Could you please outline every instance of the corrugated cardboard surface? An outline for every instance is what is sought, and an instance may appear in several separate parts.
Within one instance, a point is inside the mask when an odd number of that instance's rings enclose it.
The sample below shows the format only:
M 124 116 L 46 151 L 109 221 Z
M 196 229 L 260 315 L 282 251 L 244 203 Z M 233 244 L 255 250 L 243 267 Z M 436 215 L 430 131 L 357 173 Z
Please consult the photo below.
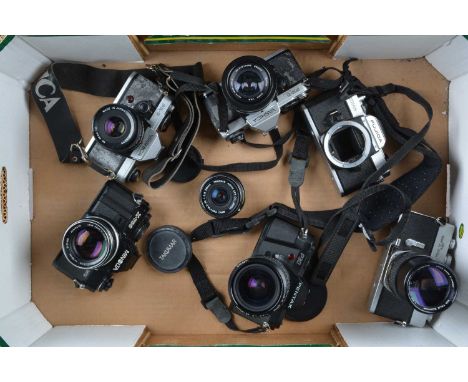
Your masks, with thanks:
M 104 293 L 93 293 L 75 289 L 71 281 L 52 267 L 51 263 L 60 249 L 62 235 L 67 226 L 82 215 L 105 182 L 104 177 L 83 165 L 67 165 L 59 163 L 46 126 L 36 106 L 31 103 L 31 165 L 34 171 L 34 218 L 32 226 L 32 298 L 42 312 L 53 325 L 92 324 L 146 324 L 153 333 L 153 342 L 198 344 L 211 343 L 304 343 L 325 342 L 333 325 L 338 322 L 367 322 L 384 320 L 367 312 L 368 296 L 380 254 L 371 252 L 362 235 L 354 235 L 328 283 L 329 299 L 324 311 L 314 320 L 304 323 L 285 322 L 280 329 L 263 335 L 234 335 L 200 305 L 198 295 L 187 270 L 174 274 L 162 274 L 152 269 L 143 256 L 131 271 L 119 274 L 111 290 Z M 427 98 L 434 108 L 434 120 L 427 139 L 447 162 L 447 82 L 424 59 L 408 60 L 361 61 L 352 64 L 351 71 L 369 86 L 391 82 L 411 87 Z M 169 223 L 188 231 L 208 219 L 198 204 L 198 189 L 209 173 L 203 172 L 189 184 L 169 184 L 158 190 L 151 190 L 142 183 L 129 185 L 132 189 L 144 194 L 152 208 L 152 229 Z M 216 287 L 226 296 L 229 273 L 237 263 L 250 256 L 259 234 L 259 228 L 251 233 L 206 240 L 195 244 L 194 249 Z M 246 204 L 238 216 L 246 217 L 277 201 L 292 205 L 287 179 L 288 167 L 286 154 L 281 163 L 270 171 L 238 174 L 246 189 Z M 219 164 L 237 161 L 265 160 L 273 158 L 273 150 L 259 150 L 223 141 L 205 119 L 195 143 L 208 163 Z M 303 208 L 314 210 L 336 208 L 343 204 L 322 157 L 314 149 L 302 191 Z M 243 52 L 210 52 L 153 52 L 147 59 L 148 64 L 162 62 L 169 65 L 180 65 L 203 61 L 207 80 L 218 80 L 227 64 Z M 70 107 L 86 141 L 91 136 L 91 118 L 97 109 L 113 100 L 72 92 L 66 92 Z M 425 123 L 425 115 L 421 108 L 401 96 L 388 96 L 388 104 L 404 125 L 418 129 Z M 434 215 L 443 215 L 445 211 L 445 186 L 446 176 L 445 171 L 414 207 L 418 211 Z M 326 65 L 341 66 L 341 61 L 332 60 L 325 52 L 300 50 L 294 52 L 305 72 L 310 72 Z M 418 155 L 414 154 L 392 171 L 392 178 L 419 161 Z M 281 118 L 280 128 L 284 132 L 290 127 L 291 114 Z M 250 322 L 237 317 L 239 325 L 246 328 L 252 326 Z M 110 67 L 125 68 L 136 67 L 131 64 L 106 65 Z M 251 140 L 269 141 L 258 135 L 251 135 Z M 248 54 L 267 55 L 267 51 L 249 52 Z M 291 151 L 293 141 L 284 148 Z

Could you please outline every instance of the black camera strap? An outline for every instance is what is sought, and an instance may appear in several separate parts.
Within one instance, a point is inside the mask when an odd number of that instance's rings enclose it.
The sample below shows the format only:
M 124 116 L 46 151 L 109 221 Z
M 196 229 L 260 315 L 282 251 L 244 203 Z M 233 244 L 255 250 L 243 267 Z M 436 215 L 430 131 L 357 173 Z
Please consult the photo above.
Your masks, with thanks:
M 232 313 L 218 292 L 209 279 L 202 265 L 195 255 L 193 253 L 191 259 L 187 266 L 195 286 L 201 298 L 201 303 L 206 309 L 211 311 L 219 321 L 227 326 L 230 330 L 243 332 L 246 333 L 258 333 L 265 332 L 266 328 L 260 326 L 249 329 L 240 329 L 236 324 L 233 319 Z
M 80 163 L 87 159 L 83 157 L 82 136 L 72 116 L 62 89 L 72 90 L 103 97 L 115 97 L 119 92 L 130 74 L 136 72 L 143 75 L 147 78 L 170 88 L 175 92 L 176 110 L 174 114 L 175 120 L 180 120 L 177 116 L 181 108 L 176 105 L 181 105 L 188 112 L 185 120 L 176 127 L 176 135 L 171 145 L 163 151 L 154 164 L 144 171 L 144 179 L 151 187 L 156 188 L 161 186 L 174 177 L 184 160 L 198 131 L 200 123 L 200 111 L 198 107 L 195 92 L 204 87 L 202 67 L 200 63 L 190 66 L 177 67 L 171 68 L 161 65 L 154 65 L 145 69 L 124 70 L 102 69 L 81 64 L 69 63 L 53 63 L 46 71 L 32 86 L 32 95 L 46 122 L 55 145 L 59 160 L 64 163 Z

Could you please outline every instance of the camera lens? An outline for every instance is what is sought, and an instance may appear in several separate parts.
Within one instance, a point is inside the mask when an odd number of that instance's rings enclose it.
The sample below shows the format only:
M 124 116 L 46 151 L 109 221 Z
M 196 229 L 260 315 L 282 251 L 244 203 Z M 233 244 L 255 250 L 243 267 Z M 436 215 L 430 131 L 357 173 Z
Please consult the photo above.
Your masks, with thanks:
M 103 107 L 96 112 L 93 121 L 93 134 L 97 141 L 110 150 L 122 154 L 132 151 L 141 142 L 144 132 L 144 123 L 138 115 L 130 108 L 124 105 L 116 104 L 111 104 Z
M 287 271 L 281 263 L 267 258 L 252 258 L 240 264 L 234 269 L 229 282 L 229 290 L 233 303 L 240 309 L 249 313 L 264 314 L 275 310 L 283 304 L 287 296 L 290 287 L 289 277 Z
M 224 72 L 222 82 L 222 89 L 228 103 L 237 111 L 243 113 L 249 113 L 260 110 L 269 104 L 275 96 L 277 91 L 277 82 L 272 68 L 270 64 L 262 58 L 254 56 L 243 56 L 230 63 Z
M 365 127 L 358 123 L 353 121 L 342 121 L 332 126 L 327 132 L 325 136 L 323 145 L 325 153 L 329 161 L 336 166 L 342 168 L 352 168 L 361 165 L 369 156 L 371 148 L 371 139 L 368 132 Z
M 243 186 L 239 179 L 231 174 L 223 173 L 218 173 L 211 176 L 204 181 L 201 187 L 200 194 L 200 203 L 203 210 L 210 215 L 216 218 L 226 218 L 231 217 L 238 213 L 243 206 L 245 199 L 245 191 Z
M 443 264 L 435 261 L 429 256 L 413 255 L 410 253 L 405 253 L 395 260 L 390 273 L 391 280 L 394 291 L 399 297 L 405 299 L 417 310 L 423 313 L 430 314 L 441 312 L 448 308 L 456 298 L 457 292 L 457 283 L 456 278 L 452 270 Z
M 79 220 L 72 224 L 66 231 L 63 238 L 62 245 L 63 254 L 68 261 L 79 268 L 89 269 L 103 266 L 109 262 L 113 257 L 118 246 L 118 235 L 113 226 L 105 220 L 97 217 L 92 217 Z

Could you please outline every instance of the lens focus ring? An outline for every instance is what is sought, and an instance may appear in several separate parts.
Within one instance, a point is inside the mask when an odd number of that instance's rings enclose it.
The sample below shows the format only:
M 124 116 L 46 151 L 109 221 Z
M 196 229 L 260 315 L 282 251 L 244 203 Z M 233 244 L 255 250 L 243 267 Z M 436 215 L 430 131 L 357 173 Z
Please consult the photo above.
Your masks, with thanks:
M 231 217 L 238 213 L 244 204 L 245 198 L 245 191 L 243 186 L 239 179 L 231 174 L 223 173 L 219 173 L 211 176 L 204 181 L 200 190 L 200 204 L 203 210 L 212 217 L 219 218 L 226 218 Z

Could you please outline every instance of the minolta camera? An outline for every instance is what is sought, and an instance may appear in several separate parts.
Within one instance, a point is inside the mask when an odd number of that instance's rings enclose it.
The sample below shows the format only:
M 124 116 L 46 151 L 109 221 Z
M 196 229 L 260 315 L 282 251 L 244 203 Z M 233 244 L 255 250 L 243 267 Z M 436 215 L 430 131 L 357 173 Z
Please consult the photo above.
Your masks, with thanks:
M 365 96 L 351 95 L 344 92 L 330 91 L 312 99 L 301 106 L 308 127 L 318 146 L 326 157 L 333 178 L 342 196 L 346 195 L 360 188 L 367 178 L 385 163 L 386 157 L 383 151 L 386 140 L 382 125 L 376 117 L 367 114 L 366 109 Z
M 280 218 L 276 217 L 268 221 L 263 230 L 251 257 L 238 264 L 231 274 L 228 287 L 232 303 L 232 311 L 266 328 L 274 329 L 280 326 L 284 318 L 297 320 L 292 318 L 296 309 L 300 309 L 306 302 L 309 292 L 307 278 L 310 271 L 317 261 L 315 247 L 312 236 L 296 226 Z
M 95 115 L 93 121 L 93 137 L 85 149 L 85 153 L 89 163 L 98 172 L 116 179 L 121 182 L 135 181 L 139 178 L 140 172 L 136 167 L 136 163 L 156 159 L 163 148 L 159 135 L 166 125 L 174 108 L 173 99 L 162 86 L 133 71 L 128 78 L 123 87 L 112 104 L 100 108 Z
M 67 276 L 72 279 L 77 288 L 93 291 L 104 291 L 109 289 L 113 282 L 112 273 L 126 271 L 132 268 L 139 256 L 135 245 L 149 226 L 150 217 L 148 204 L 141 195 L 132 192 L 116 181 L 108 181 L 83 217 L 69 226 L 65 232 L 62 243 L 62 250 L 53 263 L 56 268 Z
M 404 326 L 408 325 L 422 327 L 431 319 L 433 314 L 446 310 L 454 301 L 457 295 L 457 281 L 454 273 L 450 268 L 455 241 L 454 239 L 455 227 L 439 218 L 435 218 L 411 211 L 409 218 L 399 238 L 387 246 L 386 250 L 382 257 L 371 293 L 369 309 L 371 313 L 388 318 Z
M 211 89 L 204 93 L 205 105 L 212 123 L 220 135 L 225 139 L 234 142 L 244 139 L 244 129 L 249 128 L 265 134 L 276 128 L 280 114 L 287 111 L 294 106 L 301 100 L 306 97 L 309 88 L 306 84 L 306 77 L 292 53 L 288 50 L 281 50 L 263 59 L 256 56 L 243 56 L 236 59 L 229 64 L 225 70 L 220 84 L 214 83 L 207 85 Z M 224 127 L 221 115 L 224 103 L 227 115 L 227 123 Z

